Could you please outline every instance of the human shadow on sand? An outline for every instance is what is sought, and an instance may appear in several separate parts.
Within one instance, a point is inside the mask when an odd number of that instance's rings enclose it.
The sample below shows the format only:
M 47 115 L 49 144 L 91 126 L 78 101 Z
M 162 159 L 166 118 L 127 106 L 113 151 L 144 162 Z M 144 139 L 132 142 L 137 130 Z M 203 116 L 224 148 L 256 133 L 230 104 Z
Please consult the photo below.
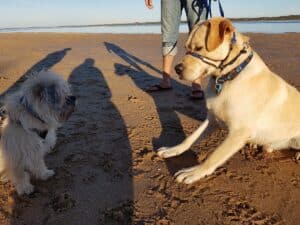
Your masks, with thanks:
M 31 206 L 19 210 L 16 204 L 16 210 L 22 213 L 10 224 L 50 224 L 82 225 L 93 224 L 132 224 L 133 202 L 133 189 L 132 170 L 131 147 L 128 140 L 127 129 L 120 113 L 111 100 L 111 92 L 101 70 L 96 67 L 93 59 L 87 58 L 84 62 L 73 70 L 68 80 L 77 99 L 76 110 L 69 119 L 58 131 L 58 141 L 53 153 L 47 159 L 47 166 L 55 170 L 57 175 L 45 182 L 37 181 L 36 187 L 37 191 L 30 200 Z
M 155 92 L 145 92 L 153 98 L 161 124 L 162 130 L 159 138 L 153 138 L 152 143 L 154 148 L 157 149 L 163 146 L 173 146 L 183 141 L 185 136 L 180 120 L 177 114 L 177 112 L 198 120 L 203 120 L 206 116 L 206 107 L 204 101 L 193 102 L 188 100 L 186 96 L 190 91 L 190 87 L 173 80 L 172 81 L 173 91 Z M 116 44 L 105 42 L 104 44 L 108 51 L 117 55 L 122 59 L 123 59 L 125 64 L 116 63 L 114 64 L 115 70 L 115 74 L 119 76 L 128 75 L 133 80 L 137 87 L 143 90 L 148 86 L 159 83 L 160 79 L 147 72 L 143 67 L 151 70 L 162 75 L 161 71 L 151 64 L 129 53 Z M 191 151 L 187 151 L 187 152 L 178 157 L 171 158 L 166 160 L 166 164 L 170 173 L 173 174 L 182 168 L 192 166 L 198 164 L 197 162 L 196 155 Z
M 0 93 L 0 107 L 1 105 L 1 101 L 3 101 L 4 96 L 9 93 L 17 90 L 22 83 L 29 77 L 35 73 L 40 71 L 44 69 L 47 70 L 54 66 L 54 65 L 58 63 L 64 58 L 67 53 L 67 52 L 71 50 L 71 48 L 66 48 L 61 50 L 60 50 L 50 53 L 44 58 L 39 61 L 35 64 L 22 75 L 15 83 L 2 93 Z

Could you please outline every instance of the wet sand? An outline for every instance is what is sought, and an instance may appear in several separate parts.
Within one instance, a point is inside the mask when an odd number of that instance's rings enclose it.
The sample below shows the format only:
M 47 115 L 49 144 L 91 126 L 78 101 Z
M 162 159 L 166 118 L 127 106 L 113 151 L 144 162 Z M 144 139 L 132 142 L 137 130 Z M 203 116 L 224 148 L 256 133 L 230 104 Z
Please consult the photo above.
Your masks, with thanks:
M 205 159 L 226 136 L 227 130 L 218 129 L 206 139 L 201 141 L 181 156 L 166 161 L 157 157 L 154 150 L 162 146 L 171 146 L 179 143 L 189 134 L 193 132 L 205 117 L 204 101 L 189 101 L 190 83 L 179 81 L 175 75 L 173 82 L 174 90 L 162 93 L 146 93 L 144 88 L 157 82 L 161 74 L 160 35 L 66 34 L 26 33 L 22 34 L 0 34 L 0 101 L 4 94 L 15 91 L 22 82 L 35 71 L 45 68 L 58 72 L 69 82 L 78 100 L 77 110 L 58 132 L 58 141 L 54 151 L 46 157 L 48 167 L 56 170 L 56 175 L 47 181 L 34 181 L 36 191 L 33 195 L 18 197 L 11 182 L 0 184 L 0 225 L 34 225 L 159 224 L 191 225 L 202 224 L 291 224 L 296 225 L 300 223 L 300 165 L 294 159 L 294 152 L 290 150 L 268 154 L 259 149 L 245 147 L 212 175 L 192 185 L 177 184 L 172 175 L 179 169 L 194 165 Z M 294 85 L 300 87 L 299 63 L 300 59 L 300 34 L 291 33 L 287 34 L 249 34 L 253 48 L 258 52 L 272 70 Z M 179 43 L 180 51 L 176 60 L 178 62 L 184 53 L 183 45 L 187 35 L 182 33 Z

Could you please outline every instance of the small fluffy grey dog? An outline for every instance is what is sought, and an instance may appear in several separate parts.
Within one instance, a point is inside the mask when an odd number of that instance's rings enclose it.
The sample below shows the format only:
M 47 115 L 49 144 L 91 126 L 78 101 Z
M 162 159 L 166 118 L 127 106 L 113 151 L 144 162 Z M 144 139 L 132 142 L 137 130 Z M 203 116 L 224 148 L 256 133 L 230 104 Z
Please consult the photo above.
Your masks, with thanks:
M 76 99 L 71 93 L 68 83 L 60 76 L 48 71 L 41 71 L 24 82 L 19 91 L 8 96 L 4 102 L 4 106 L 6 113 L 6 117 L 3 122 L 1 129 L 0 152 L 0 173 L 5 175 L 14 184 L 19 195 L 32 193 L 34 188 L 30 181 L 30 174 L 41 180 L 45 180 L 54 175 L 54 171 L 47 168 L 45 164 L 44 157 L 54 146 L 56 142 L 56 129 L 74 112 Z

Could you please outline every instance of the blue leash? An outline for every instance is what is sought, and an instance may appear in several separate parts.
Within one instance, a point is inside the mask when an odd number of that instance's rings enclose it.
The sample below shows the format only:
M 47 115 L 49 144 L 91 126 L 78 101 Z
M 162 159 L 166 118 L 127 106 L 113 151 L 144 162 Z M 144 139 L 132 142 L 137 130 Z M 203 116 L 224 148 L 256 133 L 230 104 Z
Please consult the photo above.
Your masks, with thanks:
M 212 17 L 212 10 L 211 12 L 212 6 L 212 0 L 207 0 L 206 7 L 207 11 L 206 15 L 206 19 L 210 18 L 209 17 L 209 15 L 211 19 Z M 223 18 L 225 14 L 224 13 L 223 7 L 222 6 L 220 0 L 218 0 L 218 3 L 220 14 Z

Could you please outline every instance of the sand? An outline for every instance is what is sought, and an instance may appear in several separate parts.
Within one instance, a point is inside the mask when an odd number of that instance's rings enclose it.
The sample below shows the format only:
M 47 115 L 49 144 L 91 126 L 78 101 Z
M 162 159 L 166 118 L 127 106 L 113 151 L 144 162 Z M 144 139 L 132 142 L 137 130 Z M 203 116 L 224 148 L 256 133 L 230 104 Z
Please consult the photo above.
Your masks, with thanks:
M 36 190 L 33 195 L 18 197 L 11 182 L 0 184 L 0 225 L 33 225 L 162 224 L 190 225 L 203 224 L 300 224 L 300 166 L 293 158 L 294 152 L 289 150 L 270 154 L 265 153 L 259 148 L 245 147 L 212 175 L 192 185 L 177 184 L 172 175 L 179 169 L 194 165 L 205 159 L 226 136 L 227 130 L 217 129 L 209 138 L 202 140 L 183 155 L 169 160 L 163 160 L 157 157 L 154 150 L 161 146 L 171 146 L 179 143 L 189 134 L 193 132 L 205 117 L 204 101 L 189 101 L 190 84 L 178 80 L 174 74 L 174 91 L 150 94 L 144 91 L 145 87 L 158 81 L 161 66 L 160 43 L 160 35 L 67 34 L 25 33 L 23 34 L 0 34 L 0 91 L 2 95 L 16 89 L 32 72 L 46 68 L 56 71 L 68 80 L 78 100 L 77 110 L 58 132 L 58 142 L 54 150 L 46 159 L 48 167 L 56 170 L 56 175 L 47 181 L 33 180 Z M 300 86 L 299 66 L 300 54 L 300 34 L 290 33 L 288 34 L 250 34 L 251 44 L 273 70 L 295 86 Z M 183 44 L 187 36 L 183 34 L 180 36 L 178 62 L 184 53 Z

